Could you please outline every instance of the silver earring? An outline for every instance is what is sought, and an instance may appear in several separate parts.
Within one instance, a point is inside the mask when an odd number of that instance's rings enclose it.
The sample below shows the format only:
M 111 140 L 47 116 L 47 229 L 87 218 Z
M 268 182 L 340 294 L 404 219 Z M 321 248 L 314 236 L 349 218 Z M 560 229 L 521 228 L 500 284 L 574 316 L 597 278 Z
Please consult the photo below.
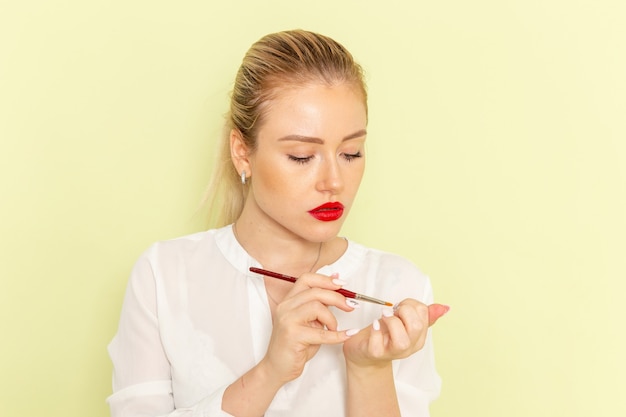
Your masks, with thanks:
M 246 174 L 245 170 L 241 172 L 241 181 L 242 185 L 245 185 L 246 183 Z

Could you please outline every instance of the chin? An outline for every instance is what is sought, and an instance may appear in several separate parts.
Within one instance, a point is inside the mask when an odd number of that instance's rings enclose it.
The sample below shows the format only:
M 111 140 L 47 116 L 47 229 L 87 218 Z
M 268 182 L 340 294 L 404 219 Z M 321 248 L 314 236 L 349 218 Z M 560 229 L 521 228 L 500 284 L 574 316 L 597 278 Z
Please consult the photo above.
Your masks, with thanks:
M 339 233 L 343 224 L 343 221 L 337 220 L 339 221 L 327 222 L 324 224 L 319 225 L 310 233 L 311 237 L 309 240 L 317 242 L 325 242 L 329 241 L 338 236 Z

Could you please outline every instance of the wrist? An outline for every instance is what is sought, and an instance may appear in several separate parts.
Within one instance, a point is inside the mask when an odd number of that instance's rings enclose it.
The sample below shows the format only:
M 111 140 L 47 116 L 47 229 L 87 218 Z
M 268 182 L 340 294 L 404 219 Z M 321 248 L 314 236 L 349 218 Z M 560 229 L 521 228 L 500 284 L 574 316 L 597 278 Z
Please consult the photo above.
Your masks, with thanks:
M 347 416 L 354 416 L 372 415 L 379 416 L 400 416 L 400 413 L 395 386 L 392 363 L 391 361 L 383 361 L 367 365 L 346 361 L 348 397 L 347 404 Z
M 277 392 L 282 386 L 277 380 L 269 367 L 262 361 L 239 378 L 225 390 L 222 400 L 222 410 L 233 416 L 256 416 L 263 415 L 271 403 Z
M 346 370 L 347 374 L 360 378 L 370 378 L 388 375 L 393 373 L 392 361 L 379 361 L 367 363 L 358 363 L 350 360 L 346 360 Z
M 275 371 L 270 362 L 265 358 L 264 358 L 254 367 L 254 371 L 257 375 L 260 380 L 266 388 L 277 391 L 286 383 L 290 381 L 285 381 L 280 378 L 279 373 Z

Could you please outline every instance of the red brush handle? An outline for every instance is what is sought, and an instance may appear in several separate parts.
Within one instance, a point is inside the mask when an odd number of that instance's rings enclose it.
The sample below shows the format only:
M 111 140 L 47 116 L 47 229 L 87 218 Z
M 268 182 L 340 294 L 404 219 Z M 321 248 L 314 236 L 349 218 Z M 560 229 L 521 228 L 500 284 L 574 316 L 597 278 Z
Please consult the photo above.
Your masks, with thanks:
M 287 275 L 279 273 L 258 268 L 254 267 L 250 267 L 249 270 L 252 272 L 258 273 L 267 276 L 283 280 L 294 283 L 297 281 L 297 278 Z M 339 289 L 335 291 L 343 295 L 348 298 L 355 298 L 357 293 L 344 289 Z

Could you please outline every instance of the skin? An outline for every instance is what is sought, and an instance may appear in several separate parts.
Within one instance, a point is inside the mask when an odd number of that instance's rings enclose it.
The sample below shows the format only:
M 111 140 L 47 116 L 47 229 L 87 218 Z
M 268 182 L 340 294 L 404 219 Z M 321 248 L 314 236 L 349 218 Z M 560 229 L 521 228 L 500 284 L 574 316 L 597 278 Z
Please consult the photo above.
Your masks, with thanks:
M 415 300 L 404 300 L 375 326 L 371 325 L 355 334 L 337 328 L 337 321 L 328 307 L 334 306 L 344 311 L 352 311 L 345 298 L 334 290 L 341 287 L 341 280 L 307 271 L 334 262 L 345 252 L 348 243 L 337 236 L 357 193 L 365 167 L 366 110 L 361 95 L 351 85 L 313 83 L 308 85 L 281 90 L 268 105 L 260 126 L 256 151 L 251 153 L 236 130 L 231 133 L 231 157 L 236 170 L 248 174 L 250 189 L 242 213 L 236 224 L 237 237 L 244 248 L 266 268 L 299 277 L 295 284 L 267 278 L 265 282 L 273 323 L 273 329 L 266 355 L 257 365 L 228 387 L 223 397 L 222 408 L 230 414 L 242 417 L 263 415 L 279 389 L 286 383 L 300 376 L 307 361 L 315 355 L 322 344 L 343 344 L 348 380 L 348 416 L 400 416 L 391 368 L 391 360 L 407 357 L 423 347 L 428 327 L 448 309 L 439 305 L 427 306 Z M 324 203 L 340 201 L 346 207 L 340 220 L 324 222 L 312 217 L 308 212 Z

